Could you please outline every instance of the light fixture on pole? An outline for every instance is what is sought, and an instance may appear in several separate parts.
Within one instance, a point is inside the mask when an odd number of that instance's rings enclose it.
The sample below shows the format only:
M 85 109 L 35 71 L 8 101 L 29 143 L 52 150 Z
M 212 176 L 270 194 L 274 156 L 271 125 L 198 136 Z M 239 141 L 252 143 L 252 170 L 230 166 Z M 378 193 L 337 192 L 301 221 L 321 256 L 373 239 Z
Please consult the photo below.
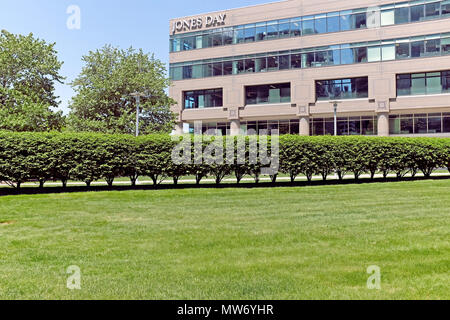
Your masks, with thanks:
M 330 101 L 330 104 L 332 104 L 334 109 L 334 136 L 336 136 L 338 135 L 337 118 L 338 104 L 341 102 L 339 101 Z

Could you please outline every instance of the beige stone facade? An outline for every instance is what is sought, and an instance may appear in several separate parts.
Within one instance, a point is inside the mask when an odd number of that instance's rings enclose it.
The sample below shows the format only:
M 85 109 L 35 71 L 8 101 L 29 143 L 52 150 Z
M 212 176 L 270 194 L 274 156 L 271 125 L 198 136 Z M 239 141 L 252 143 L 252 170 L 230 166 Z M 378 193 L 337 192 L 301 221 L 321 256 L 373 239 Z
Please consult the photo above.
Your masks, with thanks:
M 316 81 L 330 79 L 368 77 L 368 98 L 340 100 L 338 106 L 338 117 L 372 116 L 376 119 L 377 135 L 386 136 L 390 134 L 390 115 L 427 114 L 450 114 L 450 93 L 397 96 L 396 75 L 450 70 L 450 55 L 440 55 L 420 58 L 307 68 L 282 70 L 274 72 L 236 74 L 223 76 L 173 81 L 170 90 L 170 96 L 177 101 L 172 110 L 178 114 L 177 132 L 182 133 L 184 123 L 194 123 L 195 121 L 229 123 L 232 134 L 238 134 L 241 122 L 265 120 L 280 120 L 299 119 L 299 135 L 311 135 L 311 118 L 334 118 L 333 105 L 330 101 L 318 101 L 316 93 Z M 209 59 L 247 55 L 286 50 L 290 50 L 371 41 L 376 41 L 437 34 L 450 32 L 450 16 L 438 19 L 401 24 L 287 38 L 176 52 L 170 52 L 170 64 Z M 228 27 L 272 20 L 306 16 L 345 10 L 374 7 L 403 2 L 390 0 L 362 0 L 346 1 L 324 0 L 289 0 L 279 2 L 219 12 L 226 15 L 225 26 Z M 246 105 L 246 86 L 275 84 L 279 83 L 291 83 L 291 101 L 287 103 L 256 105 Z M 223 106 L 211 108 L 191 109 L 184 109 L 184 93 L 188 91 L 212 89 L 223 88 Z M 206 16 L 202 14 L 198 16 L 170 20 L 170 33 L 177 21 Z M 442 126 L 440 132 L 421 134 L 436 136 L 450 136 Z M 176 34 L 193 32 L 188 30 Z M 211 13 L 211 17 L 220 13 Z

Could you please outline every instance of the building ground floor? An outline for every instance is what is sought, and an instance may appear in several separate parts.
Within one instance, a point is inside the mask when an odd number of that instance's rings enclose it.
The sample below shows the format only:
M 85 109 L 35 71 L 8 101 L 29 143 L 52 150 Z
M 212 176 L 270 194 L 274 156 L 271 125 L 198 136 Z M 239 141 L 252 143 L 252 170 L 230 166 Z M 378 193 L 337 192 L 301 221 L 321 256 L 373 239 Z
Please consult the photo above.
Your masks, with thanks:
M 276 117 L 264 119 L 217 120 L 219 121 L 203 120 L 186 122 L 178 125 L 178 133 L 188 133 L 200 132 L 204 134 L 219 132 L 223 135 L 256 134 L 266 133 L 271 134 L 272 130 L 276 130 L 281 134 L 294 134 L 315 136 L 328 135 L 335 135 L 335 129 L 338 136 L 358 135 L 369 136 L 425 136 L 450 137 L 450 108 L 445 112 L 438 112 L 384 113 L 361 115 L 337 115 L 336 120 L 336 127 L 334 115 L 319 116 L 321 115 L 298 117 Z

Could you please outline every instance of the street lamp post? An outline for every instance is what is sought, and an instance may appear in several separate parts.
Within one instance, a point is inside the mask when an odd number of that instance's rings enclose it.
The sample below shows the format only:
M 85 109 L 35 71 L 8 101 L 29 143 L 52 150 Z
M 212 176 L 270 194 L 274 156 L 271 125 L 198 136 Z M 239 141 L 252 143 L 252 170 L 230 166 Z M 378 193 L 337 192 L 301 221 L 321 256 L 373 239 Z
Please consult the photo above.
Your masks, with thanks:
M 337 118 L 338 104 L 341 102 L 337 101 L 331 101 L 330 104 L 333 104 L 334 110 L 334 136 L 336 136 L 338 135 Z
M 140 119 L 140 105 L 141 97 L 149 97 L 151 96 L 142 93 L 137 92 L 133 93 L 130 95 L 136 99 L 136 137 L 138 137 L 140 133 L 139 127 Z

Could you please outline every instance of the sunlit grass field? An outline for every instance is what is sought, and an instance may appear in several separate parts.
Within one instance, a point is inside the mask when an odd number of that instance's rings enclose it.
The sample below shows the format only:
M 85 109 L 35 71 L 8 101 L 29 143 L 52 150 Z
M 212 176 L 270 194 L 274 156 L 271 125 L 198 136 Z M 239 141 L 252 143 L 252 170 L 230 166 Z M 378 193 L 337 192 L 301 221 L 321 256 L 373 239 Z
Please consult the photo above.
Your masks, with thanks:
M 450 299 L 450 180 L 423 181 L 287 188 L 161 190 L 10 196 L 0 198 L 0 299 Z M 66 268 L 73 265 L 81 268 L 81 290 L 68 290 Z M 381 290 L 367 289 L 367 268 L 373 264 L 381 268 Z

